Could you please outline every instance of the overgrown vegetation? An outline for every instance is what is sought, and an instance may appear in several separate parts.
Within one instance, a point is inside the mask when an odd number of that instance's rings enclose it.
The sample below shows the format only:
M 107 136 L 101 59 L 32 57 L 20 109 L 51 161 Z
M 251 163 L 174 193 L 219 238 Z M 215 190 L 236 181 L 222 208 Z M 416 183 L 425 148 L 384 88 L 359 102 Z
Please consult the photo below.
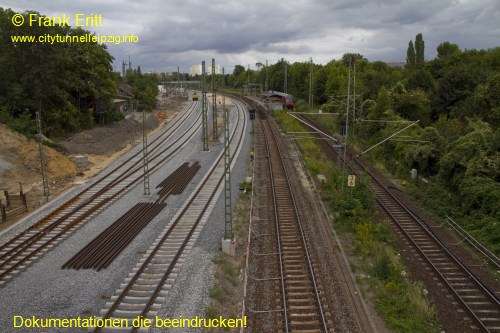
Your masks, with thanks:
M 345 96 L 347 92 L 348 71 L 348 58 L 354 56 L 356 69 L 356 85 L 350 89 L 356 91 L 356 112 L 350 112 L 348 145 L 362 151 L 372 147 L 415 121 L 419 122 L 390 140 L 378 146 L 365 155 L 386 172 L 396 178 L 408 179 L 412 169 L 416 169 L 420 178 L 409 187 L 412 193 L 422 201 L 422 206 L 439 217 L 449 215 L 496 254 L 500 255 L 500 185 L 500 96 L 500 47 L 487 50 L 460 50 L 458 45 L 445 42 L 438 46 L 436 58 L 429 61 L 424 60 L 424 43 L 422 34 L 418 34 L 414 43 L 409 43 L 406 67 L 391 67 L 381 62 L 369 62 L 360 55 L 347 54 L 341 59 L 332 61 L 325 65 L 313 65 L 313 96 L 316 106 L 314 110 L 320 109 L 325 113 L 338 114 L 328 116 L 322 115 L 315 118 L 329 128 L 330 133 L 339 134 L 341 125 L 346 122 Z M 309 108 L 304 101 L 308 99 L 310 62 L 288 64 L 284 60 L 251 74 L 252 81 L 263 82 L 264 69 L 273 78 L 269 80 L 269 89 L 283 90 L 284 65 L 288 66 L 288 91 L 295 96 L 299 110 L 306 112 Z M 312 171 L 319 166 L 311 165 Z
M 97 123 L 107 123 L 124 118 L 114 102 L 118 93 L 117 86 L 122 80 L 119 74 L 112 71 L 112 56 L 107 52 L 106 47 L 95 42 L 71 42 L 39 43 L 14 41 L 11 37 L 22 36 L 32 36 L 36 38 L 47 36 L 67 36 L 71 38 L 85 38 L 92 33 L 83 29 L 56 25 L 50 27 L 27 24 L 17 27 L 12 24 L 12 16 L 16 14 L 13 10 L 0 8 L 0 71 L 2 75 L 0 82 L 0 122 L 28 136 L 32 135 L 36 132 L 35 115 L 38 110 L 42 110 L 43 132 L 47 137 L 58 137 L 92 127 Z M 130 85 L 135 96 L 134 107 L 149 110 L 154 107 L 157 90 L 157 76 L 143 75 L 139 69 L 128 72 L 125 82 Z M 30 14 L 44 16 L 34 11 L 27 11 L 23 14 L 28 22 Z
M 346 182 L 346 175 L 342 175 L 341 171 L 325 158 L 321 148 L 314 139 L 301 139 L 296 142 L 302 152 L 304 161 L 312 175 L 322 174 L 326 176 L 326 181 L 318 186 L 323 200 L 329 203 L 331 211 L 335 217 L 335 228 L 339 231 L 350 234 L 353 239 L 352 251 L 360 258 L 360 263 L 354 266 L 358 275 L 358 283 L 362 280 L 370 287 L 370 291 L 375 293 L 375 301 L 377 310 L 384 319 L 389 327 L 399 332 L 440 332 L 435 308 L 426 297 L 425 290 L 420 283 L 415 284 L 407 278 L 404 266 L 394 246 L 394 241 L 390 227 L 386 221 L 379 221 L 375 208 L 375 203 L 373 195 L 363 183 L 353 188 L 346 187 L 342 190 L 341 181 Z M 276 120 L 286 132 L 299 132 L 304 130 L 300 124 L 284 112 L 274 112 Z

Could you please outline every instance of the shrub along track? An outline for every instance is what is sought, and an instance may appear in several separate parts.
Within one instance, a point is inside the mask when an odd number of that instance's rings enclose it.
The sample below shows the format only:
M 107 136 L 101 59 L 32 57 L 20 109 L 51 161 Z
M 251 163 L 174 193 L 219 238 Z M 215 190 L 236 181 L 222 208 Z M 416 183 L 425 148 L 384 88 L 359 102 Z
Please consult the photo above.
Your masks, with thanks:
M 8 281 L 25 269 L 34 261 L 41 257 L 44 253 L 102 210 L 108 205 L 121 196 L 135 184 L 142 179 L 143 173 L 142 161 L 144 152 L 141 150 L 98 180 L 20 233 L 0 246 L 0 286 L 4 286 Z M 177 138 L 174 137 L 191 116 L 198 106 L 198 102 L 193 102 L 178 118 L 174 119 L 160 135 L 148 145 L 149 149 L 148 157 L 151 164 L 149 171 L 152 172 L 184 146 L 197 131 L 201 125 L 200 116 Z
M 447 245 L 440 240 L 426 222 L 406 205 L 390 191 L 387 185 L 381 177 L 366 166 L 366 162 L 347 150 L 346 155 L 346 166 L 359 177 L 363 174 L 369 174 L 370 180 L 367 186 L 376 196 L 376 200 L 380 207 L 391 220 L 393 228 L 406 242 L 415 256 L 425 268 L 426 275 L 432 276 L 433 282 L 441 286 L 440 293 L 447 293 L 448 303 L 447 307 L 456 308 L 455 304 L 463 309 L 463 316 L 455 309 L 456 322 L 450 325 L 459 324 L 460 329 L 465 331 L 500 332 L 500 304 L 497 294 L 498 290 L 492 290 L 478 279 L 472 271 L 456 256 L 448 249 Z M 321 140 L 327 144 L 330 154 L 335 158 L 338 152 L 331 143 L 333 138 L 329 140 Z M 304 123 L 317 132 L 319 126 L 308 121 Z M 327 138 L 324 132 L 318 132 L 318 135 Z

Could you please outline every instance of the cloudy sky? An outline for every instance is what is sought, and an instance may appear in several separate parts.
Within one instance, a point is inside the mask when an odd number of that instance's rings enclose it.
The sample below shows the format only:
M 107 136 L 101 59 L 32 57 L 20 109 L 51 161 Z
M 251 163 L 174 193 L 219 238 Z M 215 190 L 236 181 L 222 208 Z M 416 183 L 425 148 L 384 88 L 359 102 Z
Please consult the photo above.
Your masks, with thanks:
M 226 0 L 141 0 L 0 0 L 0 6 L 18 11 L 35 10 L 45 15 L 65 15 L 74 17 L 77 13 L 102 15 L 102 27 L 87 27 L 86 29 L 102 35 L 118 34 L 135 34 L 139 39 L 138 43 L 108 44 L 108 49 L 115 59 L 114 69 L 120 70 L 122 60 L 127 60 L 130 54 L 133 67 L 140 65 L 143 71 L 176 71 L 179 65 L 182 72 L 189 72 L 190 65 L 199 63 L 203 60 L 210 64 L 213 57 L 216 62 L 230 71 L 238 64 L 254 68 L 257 62 L 273 64 L 282 58 L 290 62 L 307 61 L 312 58 L 314 62 L 324 64 L 333 59 L 338 59 L 346 52 L 360 53 L 371 61 L 404 61 L 409 40 L 413 40 L 419 31 L 424 36 L 426 60 L 435 58 L 437 45 L 445 41 L 458 44 L 461 49 L 484 49 L 500 46 L 500 0 L 256 0 L 248 1 Z

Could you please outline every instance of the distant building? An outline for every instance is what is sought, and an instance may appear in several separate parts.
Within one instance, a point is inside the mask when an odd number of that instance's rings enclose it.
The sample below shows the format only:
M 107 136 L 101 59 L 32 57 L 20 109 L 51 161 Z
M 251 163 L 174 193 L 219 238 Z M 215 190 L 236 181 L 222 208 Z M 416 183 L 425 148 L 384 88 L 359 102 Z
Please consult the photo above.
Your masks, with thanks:
M 393 61 L 391 62 L 386 62 L 386 64 L 390 67 L 405 67 L 406 63 L 406 60 L 405 62 L 397 61 Z
M 191 76 L 200 75 L 202 74 L 202 65 L 200 64 L 195 64 L 191 66 L 190 72 Z M 212 72 L 211 63 L 205 63 L 205 68 L 206 74 L 210 75 Z M 215 74 L 221 74 L 222 72 L 220 65 L 215 64 Z
M 192 65 L 190 70 L 190 74 L 193 76 L 197 75 L 201 75 L 202 73 L 202 65 L 200 64 L 194 64 L 196 65 Z
M 123 83 L 119 83 L 117 89 L 117 93 L 116 98 L 113 99 L 113 103 L 117 106 L 122 113 L 128 111 L 132 110 L 132 100 L 134 97 L 133 91 L 131 86 Z

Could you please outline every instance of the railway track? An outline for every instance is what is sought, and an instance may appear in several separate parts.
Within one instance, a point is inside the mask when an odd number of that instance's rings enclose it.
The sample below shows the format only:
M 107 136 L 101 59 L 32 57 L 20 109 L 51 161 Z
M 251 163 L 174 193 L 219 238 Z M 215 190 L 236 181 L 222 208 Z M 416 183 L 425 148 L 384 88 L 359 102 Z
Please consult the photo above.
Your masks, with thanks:
M 371 178 L 367 185 L 376 196 L 376 201 L 390 218 L 394 228 L 398 229 L 446 287 L 448 291 L 456 301 L 464 309 L 468 316 L 474 323 L 469 329 L 485 332 L 500 332 L 500 302 L 497 295 L 479 280 L 447 247 L 434 233 L 428 225 L 393 194 L 389 190 L 379 178 L 359 159 L 348 150 L 346 158 L 349 158 L 347 165 L 356 175 L 368 174 Z M 303 123 L 317 131 L 319 126 L 308 121 Z M 325 140 L 332 151 L 337 155 L 337 150 L 332 145 L 330 140 Z M 324 131 L 320 135 L 325 137 Z
M 105 304 L 100 314 L 103 319 L 111 318 L 124 319 L 131 321 L 139 316 L 154 318 L 162 305 L 180 270 L 185 257 L 193 245 L 214 204 L 223 187 L 222 183 L 224 178 L 224 151 L 222 151 L 201 181 L 177 212 L 165 229 L 157 238 L 135 268 L 123 282 L 110 301 Z M 247 116 L 243 106 L 240 102 L 234 101 L 238 112 L 238 117 L 231 134 L 230 150 L 235 153 L 232 159 L 233 164 L 243 141 L 243 135 L 247 121 Z M 149 328 L 127 328 L 123 332 L 148 332 Z M 116 328 L 105 327 L 96 329 L 92 332 L 116 332 Z
M 267 168 L 266 177 L 269 181 L 268 197 L 270 213 L 268 223 L 274 225 L 274 233 L 262 236 L 274 236 L 275 240 L 274 245 L 276 249 L 275 255 L 278 268 L 279 276 L 267 280 L 279 281 L 276 287 L 276 305 L 279 310 L 269 310 L 280 314 L 277 324 L 277 329 L 284 332 L 330 332 L 331 325 L 324 300 L 323 287 L 317 278 L 312 257 L 303 224 L 303 219 L 290 182 L 290 177 L 284 162 L 286 158 L 276 129 L 266 117 L 264 113 L 260 113 L 258 120 L 260 129 L 256 129 L 256 134 L 263 137 L 262 147 L 258 149 L 264 154 L 267 161 Z M 251 312 L 267 312 L 261 310 L 253 311 Z
M 61 267 L 66 268 L 82 269 L 93 268 L 98 271 L 107 268 L 113 261 L 132 241 L 162 210 L 167 205 L 165 201 L 170 194 L 180 194 L 201 167 L 197 161 L 190 168 L 186 162 L 174 172 L 171 176 L 166 179 L 157 187 L 161 188 L 158 194 L 159 198 L 154 203 L 148 202 L 141 202 L 135 205 L 74 256 Z
M 143 171 L 142 164 L 142 150 L 139 151 L 95 182 L 23 231 L 7 241 L 0 246 L 0 287 L 3 286 L 15 276 L 19 274 L 51 248 L 67 237 L 79 227 L 96 215 L 126 192 L 142 179 Z M 149 144 L 149 152 L 150 172 L 152 172 L 185 145 L 201 126 L 200 115 L 182 134 L 181 129 L 197 108 L 198 103 L 193 103 L 177 118 L 154 140 Z

